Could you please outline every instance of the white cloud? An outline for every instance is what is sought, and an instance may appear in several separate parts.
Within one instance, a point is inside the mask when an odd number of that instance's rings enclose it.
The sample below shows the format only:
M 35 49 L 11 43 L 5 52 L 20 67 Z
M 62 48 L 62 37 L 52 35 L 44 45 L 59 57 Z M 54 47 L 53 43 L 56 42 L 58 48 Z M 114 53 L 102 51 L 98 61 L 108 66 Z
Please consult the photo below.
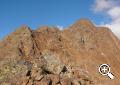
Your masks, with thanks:
M 116 37 L 117 35 L 120 39 L 120 28 L 119 30 L 120 26 L 119 23 L 113 24 L 115 23 L 112 23 L 108 24 L 104 24 L 105 27 L 109 27 L 112 31 L 112 32 L 116 34 Z
M 92 5 L 93 9 L 94 12 L 99 12 L 110 9 L 114 4 L 113 5 L 113 0 L 95 0 L 95 2 L 93 6 Z
M 63 26 L 57 25 L 57 29 L 58 27 L 61 31 L 62 30 L 65 28 Z
M 95 12 L 99 12 L 107 14 L 109 18 L 110 17 L 112 19 L 110 23 L 106 23 L 101 26 L 104 26 L 109 27 L 120 39 L 120 8 L 119 3 L 120 1 L 118 0 L 95 0 L 95 2 L 92 7 L 93 11 Z
M 120 6 L 115 6 L 117 7 L 114 7 L 107 11 L 107 12 L 112 19 L 116 19 L 120 18 Z

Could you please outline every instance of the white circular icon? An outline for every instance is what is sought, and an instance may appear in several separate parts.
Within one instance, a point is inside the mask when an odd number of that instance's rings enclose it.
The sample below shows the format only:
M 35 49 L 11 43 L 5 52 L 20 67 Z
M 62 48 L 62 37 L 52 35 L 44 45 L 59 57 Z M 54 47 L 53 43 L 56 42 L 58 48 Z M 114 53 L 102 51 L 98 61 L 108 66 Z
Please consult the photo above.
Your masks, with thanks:
M 110 79 L 114 79 L 114 77 L 112 73 L 110 73 L 110 66 L 107 64 L 102 64 L 99 66 L 99 70 L 100 74 L 105 75 L 103 76 L 107 75 Z

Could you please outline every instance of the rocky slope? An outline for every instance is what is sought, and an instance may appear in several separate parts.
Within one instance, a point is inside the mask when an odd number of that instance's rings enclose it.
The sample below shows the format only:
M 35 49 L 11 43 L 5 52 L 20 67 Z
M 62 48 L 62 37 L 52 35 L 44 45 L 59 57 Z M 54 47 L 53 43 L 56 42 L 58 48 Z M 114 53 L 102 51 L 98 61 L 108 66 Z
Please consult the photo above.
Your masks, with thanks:
M 0 42 L 0 85 L 119 85 L 120 83 L 120 69 L 119 71 L 120 63 L 120 41 L 108 28 L 102 27 L 96 27 L 88 20 L 79 20 L 74 24 L 66 29 L 62 31 L 55 27 L 49 27 L 47 26 L 41 27 L 36 30 L 32 30 L 28 27 L 27 26 L 23 26 L 18 29 L 14 32 L 6 37 L 1 41 Z M 112 80 L 107 77 L 108 76 L 102 76 L 98 71 L 99 64 L 106 63 L 110 65 L 111 69 L 111 73 L 112 72 L 116 78 Z

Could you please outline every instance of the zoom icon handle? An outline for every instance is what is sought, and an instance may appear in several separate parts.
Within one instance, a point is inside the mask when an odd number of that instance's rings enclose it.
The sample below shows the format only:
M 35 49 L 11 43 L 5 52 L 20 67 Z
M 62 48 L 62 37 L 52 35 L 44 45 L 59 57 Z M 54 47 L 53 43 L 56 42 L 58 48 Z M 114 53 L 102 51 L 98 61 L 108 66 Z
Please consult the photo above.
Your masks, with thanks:
M 105 75 L 103 76 L 107 76 L 111 79 L 114 79 L 114 75 L 111 73 L 110 72 L 110 66 L 107 64 L 102 64 L 99 66 L 99 70 L 100 74 Z

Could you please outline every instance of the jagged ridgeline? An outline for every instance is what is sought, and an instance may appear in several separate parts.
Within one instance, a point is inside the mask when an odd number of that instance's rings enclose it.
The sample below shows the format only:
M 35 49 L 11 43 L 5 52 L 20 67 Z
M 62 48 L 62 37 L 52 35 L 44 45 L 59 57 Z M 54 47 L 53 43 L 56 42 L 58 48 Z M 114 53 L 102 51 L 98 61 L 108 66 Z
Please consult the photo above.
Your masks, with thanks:
M 120 69 L 119 71 L 120 63 L 120 41 L 108 28 L 102 27 L 97 27 L 88 20 L 84 19 L 80 19 L 82 20 L 79 20 L 74 24 L 66 29 L 62 30 L 60 30 L 56 27 L 45 26 L 41 27 L 36 30 L 32 30 L 28 27 L 27 26 L 23 26 L 17 29 L 17 30 L 6 37 L 1 41 L 0 42 L 0 85 L 119 85 L 120 83 Z M 103 76 L 98 72 L 98 68 L 101 63 L 106 63 L 110 65 L 112 73 L 115 75 L 115 79 L 111 80 L 107 77 Z

